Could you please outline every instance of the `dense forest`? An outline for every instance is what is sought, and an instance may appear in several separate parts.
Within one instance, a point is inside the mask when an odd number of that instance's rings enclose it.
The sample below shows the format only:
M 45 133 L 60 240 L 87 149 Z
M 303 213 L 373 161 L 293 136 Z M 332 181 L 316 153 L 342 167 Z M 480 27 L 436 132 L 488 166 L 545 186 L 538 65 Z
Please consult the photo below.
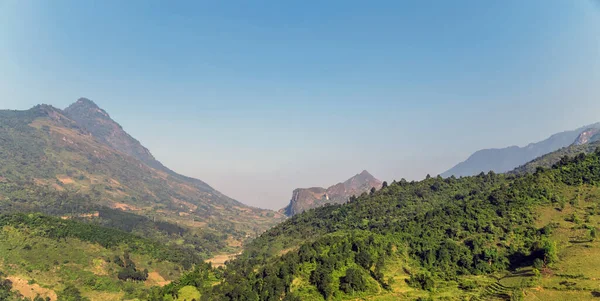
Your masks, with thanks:
M 600 183 L 600 149 L 589 155 L 580 154 L 571 159 L 564 157 L 550 169 L 538 168 L 534 173 L 517 176 L 488 173 L 472 177 L 454 178 L 429 177 L 421 182 L 399 181 L 386 185 L 379 191 L 361 195 L 344 205 L 332 205 L 308 211 L 292 218 L 270 230 L 252 242 L 241 256 L 228 264 L 225 270 L 197 270 L 166 288 L 154 290 L 151 300 L 169 300 L 177 296 L 178 288 L 194 286 L 203 300 L 339 300 L 369 295 L 390 288 L 395 279 L 384 277 L 389 265 L 400 260 L 408 277 L 405 281 L 408 286 L 426 292 L 434 292 L 440 284 L 454 281 L 464 291 L 472 290 L 474 285 L 463 280 L 470 275 L 487 275 L 516 270 L 526 266 L 534 268 L 534 272 L 551 268 L 558 260 L 556 243 L 550 236 L 555 225 L 536 226 L 536 209 L 553 206 L 560 212 L 567 202 L 575 203 L 569 192 L 587 187 L 597 187 Z M 600 211 L 597 204 L 586 209 L 586 220 Z M 520 299 L 520 292 L 503 292 L 500 297 Z M 207 280 L 219 274 L 219 284 L 215 286 L 208 285 Z M 592 235 L 597 232 L 594 226 L 585 225 Z

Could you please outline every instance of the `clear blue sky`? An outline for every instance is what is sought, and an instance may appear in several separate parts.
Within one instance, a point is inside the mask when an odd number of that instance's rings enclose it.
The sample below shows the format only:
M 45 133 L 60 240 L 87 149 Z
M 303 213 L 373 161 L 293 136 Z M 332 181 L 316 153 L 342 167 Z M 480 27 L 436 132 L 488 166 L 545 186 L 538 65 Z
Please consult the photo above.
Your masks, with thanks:
M 83 95 L 95 101 L 154 153 L 157 158 L 176 171 L 204 180 L 223 192 L 248 204 L 276 209 L 285 206 L 295 187 L 332 185 L 366 169 L 382 180 L 422 178 L 426 173 L 439 174 L 478 149 L 523 144 L 543 139 L 553 133 L 600 121 L 600 4 L 587 0 L 450 1 L 188 1 L 34 1 L 0 0 L 0 109 L 25 109 L 41 102 L 63 108 Z

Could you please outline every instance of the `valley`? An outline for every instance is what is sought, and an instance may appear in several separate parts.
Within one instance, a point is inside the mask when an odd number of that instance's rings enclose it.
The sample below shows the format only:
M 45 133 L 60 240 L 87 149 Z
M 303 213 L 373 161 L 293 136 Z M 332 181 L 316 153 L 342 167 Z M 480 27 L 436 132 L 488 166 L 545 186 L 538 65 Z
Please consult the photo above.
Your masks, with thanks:
M 116 0 L 0 1 L 0 301 L 600 301 L 600 0 L 458 1 L 120 1 Z
M 81 99 L 65 112 L 43 104 L 28 111 L 1 111 L 0 184 L 0 279 L 0 293 L 8 300 L 154 300 L 288 300 L 537 300 L 541 299 L 588 300 L 600 294 L 600 275 L 596 275 L 595 255 L 600 252 L 596 231 L 600 222 L 600 149 L 594 131 L 581 131 L 571 145 L 543 155 L 505 174 L 490 172 L 464 177 L 428 177 L 421 181 L 380 182 L 366 171 L 328 188 L 295 189 L 289 206 L 277 212 L 249 207 L 227 197 L 201 181 L 182 176 L 163 166 L 142 146 L 90 100 Z

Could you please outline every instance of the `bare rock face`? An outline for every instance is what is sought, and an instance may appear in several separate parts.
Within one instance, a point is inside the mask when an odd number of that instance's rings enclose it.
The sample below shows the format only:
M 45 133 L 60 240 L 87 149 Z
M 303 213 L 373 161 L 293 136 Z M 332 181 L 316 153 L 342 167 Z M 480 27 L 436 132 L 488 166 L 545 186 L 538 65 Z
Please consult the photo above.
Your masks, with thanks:
M 600 128 L 589 128 L 581 133 L 577 138 L 573 144 L 576 145 L 581 145 L 597 141 L 600 137 Z
M 382 182 L 374 177 L 365 170 L 346 181 L 332 186 L 326 189 L 321 187 L 303 188 L 294 189 L 289 205 L 278 211 L 290 217 L 310 209 L 319 207 L 329 203 L 332 204 L 342 204 L 347 202 L 351 196 L 355 195 L 357 196 L 372 189 L 374 187 L 377 189 L 381 188 Z

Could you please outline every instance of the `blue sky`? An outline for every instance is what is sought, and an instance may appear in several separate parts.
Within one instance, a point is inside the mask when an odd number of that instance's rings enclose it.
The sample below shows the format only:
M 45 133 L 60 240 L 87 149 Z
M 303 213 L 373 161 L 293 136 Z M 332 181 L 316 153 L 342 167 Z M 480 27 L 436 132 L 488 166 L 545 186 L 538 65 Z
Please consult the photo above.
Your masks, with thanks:
M 135 1 L 32 1 L 0 0 L 0 109 L 25 109 L 42 102 L 63 108 L 82 96 L 92 99 L 152 151 L 157 158 L 176 171 L 202 179 L 228 195 L 252 205 L 276 209 L 284 207 L 296 187 L 332 185 L 366 169 L 382 180 L 413 179 L 443 172 L 478 149 L 525 144 L 543 139 L 553 133 L 600 121 L 600 3 L 592 1 L 542 0 L 518 1 Z

